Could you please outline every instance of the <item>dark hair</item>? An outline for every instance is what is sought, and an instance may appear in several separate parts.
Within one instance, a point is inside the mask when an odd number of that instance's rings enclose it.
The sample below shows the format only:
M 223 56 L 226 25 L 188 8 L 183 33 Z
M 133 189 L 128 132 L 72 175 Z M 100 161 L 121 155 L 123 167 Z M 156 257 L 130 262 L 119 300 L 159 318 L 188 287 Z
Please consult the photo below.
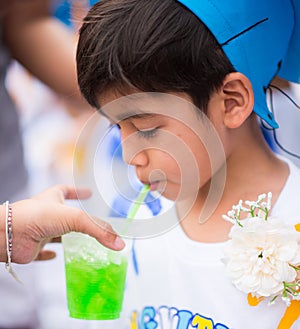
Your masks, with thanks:
M 205 112 L 211 94 L 219 88 L 227 74 L 235 70 L 213 35 L 197 17 L 175 0 L 102 0 L 93 6 L 86 17 L 80 30 L 77 52 L 77 61 L 78 81 L 82 94 L 92 106 L 99 108 L 97 97 L 102 92 L 112 87 L 125 91 L 127 87 L 132 87 L 140 91 L 149 92 L 184 92 L 189 94 L 196 106 Z

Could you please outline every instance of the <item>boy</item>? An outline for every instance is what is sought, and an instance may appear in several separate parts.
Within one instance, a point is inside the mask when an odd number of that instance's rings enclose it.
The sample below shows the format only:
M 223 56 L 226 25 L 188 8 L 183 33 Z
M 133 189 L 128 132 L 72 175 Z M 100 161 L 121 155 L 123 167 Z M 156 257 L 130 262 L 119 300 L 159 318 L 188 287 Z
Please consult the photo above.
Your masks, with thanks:
M 279 71 L 285 75 L 289 65 L 285 61 L 294 26 L 294 10 L 290 1 L 278 0 L 272 2 L 272 9 L 267 1 L 240 1 L 234 4 L 228 1 L 122 0 L 103 0 L 94 6 L 86 18 L 81 30 L 77 54 L 78 79 L 81 90 L 87 101 L 120 127 L 122 136 L 123 156 L 128 163 L 135 166 L 138 177 L 167 198 L 175 201 L 175 207 L 157 221 L 139 231 L 139 237 L 152 237 L 136 240 L 136 252 L 139 271 L 135 273 L 129 268 L 128 283 L 124 305 L 124 328 L 237 328 L 274 329 L 284 314 L 285 305 L 279 302 L 270 308 L 265 301 L 252 308 L 248 305 L 245 295 L 234 287 L 226 275 L 222 259 L 231 224 L 221 218 L 239 200 L 256 200 L 259 194 L 271 191 L 273 195 L 272 215 L 291 218 L 300 214 L 300 205 L 292 202 L 300 182 L 300 172 L 293 164 L 274 155 L 265 142 L 260 130 L 256 115 L 276 129 L 277 123 L 267 107 L 265 93 L 270 81 Z

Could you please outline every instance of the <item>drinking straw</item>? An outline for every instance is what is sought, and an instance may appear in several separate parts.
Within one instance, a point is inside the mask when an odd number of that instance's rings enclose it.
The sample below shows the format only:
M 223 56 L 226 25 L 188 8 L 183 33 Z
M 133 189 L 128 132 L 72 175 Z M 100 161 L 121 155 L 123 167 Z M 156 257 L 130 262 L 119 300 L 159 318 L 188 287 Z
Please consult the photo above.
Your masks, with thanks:
M 134 219 L 138 210 L 145 199 L 150 189 L 150 187 L 147 183 L 146 185 L 144 185 L 139 193 L 138 197 L 135 200 L 129 211 L 128 215 L 127 216 L 127 223 L 129 219 L 129 223 L 130 222 Z
M 138 197 L 135 200 L 130 209 L 128 213 L 126 223 L 127 221 L 127 228 L 123 230 L 126 231 L 129 225 L 130 225 L 132 221 L 135 217 L 141 205 L 144 201 L 150 189 L 150 184 L 145 184 L 147 185 L 144 185 L 139 193 Z M 137 275 L 139 273 L 139 269 L 135 250 L 135 238 L 134 240 L 133 238 L 131 252 L 132 250 L 132 257 L 134 269 Z
M 147 184 L 143 186 L 137 197 L 133 203 L 130 209 L 126 218 L 126 224 L 124 229 L 123 230 L 122 235 L 126 232 L 129 226 L 135 217 L 139 209 L 146 197 L 150 189 L 150 186 Z

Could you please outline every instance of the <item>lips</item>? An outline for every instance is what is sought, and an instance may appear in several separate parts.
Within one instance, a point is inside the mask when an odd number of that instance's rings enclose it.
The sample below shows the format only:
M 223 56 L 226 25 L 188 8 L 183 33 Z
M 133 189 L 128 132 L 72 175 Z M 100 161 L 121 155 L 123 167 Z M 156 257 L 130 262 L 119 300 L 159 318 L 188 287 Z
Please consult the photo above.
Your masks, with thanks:
M 150 182 L 145 180 L 141 180 L 141 179 L 139 180 L 145 185 L 149 185 L 150 187 L 150 191 L 154 191 L 157 190 L 160 183 L 160 181 L 154 181 Z
M 150 190 L 153 191 L 157 190 L 158 189 L 159 181 L 155 181 L 155 182 L 150 183 Z

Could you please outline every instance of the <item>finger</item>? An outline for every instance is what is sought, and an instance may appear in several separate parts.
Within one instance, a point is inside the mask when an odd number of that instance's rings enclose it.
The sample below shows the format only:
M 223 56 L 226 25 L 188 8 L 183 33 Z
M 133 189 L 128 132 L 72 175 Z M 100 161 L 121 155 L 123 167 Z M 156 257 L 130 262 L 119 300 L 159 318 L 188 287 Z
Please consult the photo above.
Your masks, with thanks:
M 38 254 L 36 258 L 35 257 L 35 261 L 42 261 L 54 259 L 56 257 L 56 253 L 54 251 L 46 250 L 41 250 Z
M 63 203 L 65 199 L 86 199 L 90 197 L 92 193 L 91 193 L 90 189 L 86 188 L 76 188 L 72 186 L 64 185 L 56 185 L 54 186 L 49 188 L 39 193 L 32 197 L 32 198 L 37 199 L 43 199 L 51 197 L 52 200 L 56 200 L 62 203 Z
M 89 198 L 92 194 L 90 190 L 91 189 L 85 188 L 76 188 L 76 189 L 72 187 L 68 187 L 68 188 L 65 194 L 64 195 L 66 199 L 85 199 Z
M 58 187 L 63 194 L 64 198 L 67 199 L 85 199 L 89 198 L 92 194 L 89 188 L 76 188 L 71 186 L 63 185 L 59 185 Z
M 120 250 L 124 248 L 125 244 L 123 240 L 119 237 L 110 224 L 99 219 L 91 216 L 81 211 L 80 217 L 76 220 L 75 225 L 75 231 L 85 233 L 97 239 L 100 243 L 109 248 L 115 250 Z

